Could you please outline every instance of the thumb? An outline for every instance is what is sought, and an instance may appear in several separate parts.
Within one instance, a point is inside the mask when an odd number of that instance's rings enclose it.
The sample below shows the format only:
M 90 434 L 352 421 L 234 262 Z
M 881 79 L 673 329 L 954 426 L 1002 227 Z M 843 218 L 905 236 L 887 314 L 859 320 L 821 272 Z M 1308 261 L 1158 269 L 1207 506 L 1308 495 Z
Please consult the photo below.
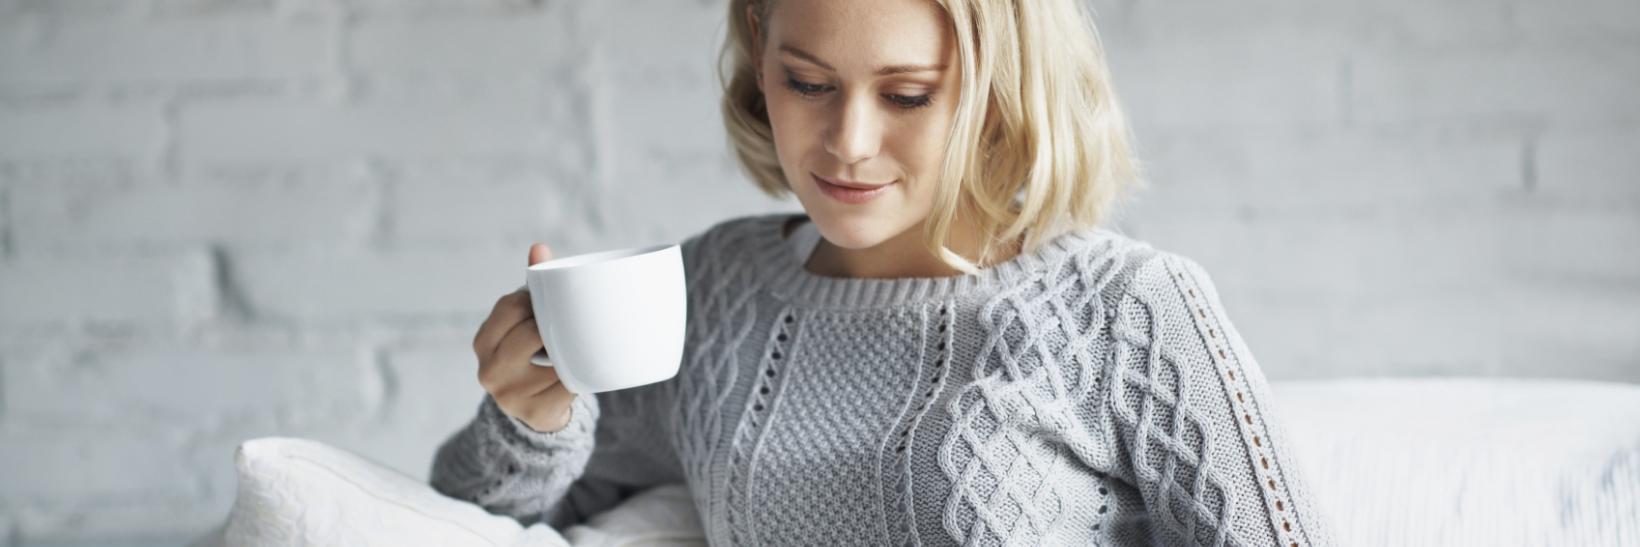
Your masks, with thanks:
M 540 243 L 535 243 L 530 247 L 528 261 L 528 265 L 534 265 L 552 259 L 552 252 L 547 245 Z

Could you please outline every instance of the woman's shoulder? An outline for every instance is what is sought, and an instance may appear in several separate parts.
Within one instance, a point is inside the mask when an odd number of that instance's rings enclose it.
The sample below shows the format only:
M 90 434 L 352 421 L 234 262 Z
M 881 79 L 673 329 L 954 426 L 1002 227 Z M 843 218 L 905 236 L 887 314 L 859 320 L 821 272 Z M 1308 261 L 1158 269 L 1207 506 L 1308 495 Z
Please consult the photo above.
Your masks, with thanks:
M 1187 289 L 1179 289 L 1182 282 L 1212 286 L 1206 271 L 1199 262 L 1184 254 L 1110 228 L 1099 227 L 1075 231 L 1066 240 L 1071 249 L 1067 255 L 1085 281 L 1081 286 L 1098 290 L 1106 301 L 1114 303 L 1125 297 L 1149 298 Z

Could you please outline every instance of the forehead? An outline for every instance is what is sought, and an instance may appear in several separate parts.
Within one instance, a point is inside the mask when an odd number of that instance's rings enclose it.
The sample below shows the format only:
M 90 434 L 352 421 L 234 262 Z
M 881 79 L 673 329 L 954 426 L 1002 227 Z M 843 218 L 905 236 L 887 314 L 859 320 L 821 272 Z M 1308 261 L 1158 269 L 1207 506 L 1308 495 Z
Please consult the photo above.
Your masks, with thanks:
M 782 45 L 789 45 L 815 55 L 842 72 L 864 72 L 886 65 L 909 64 L 935 64 L 947 61 L 955 50 L 946 16 L 941 6 L 929 0 L 783 0 L 778 2 L 766 26 L 771 54 Z

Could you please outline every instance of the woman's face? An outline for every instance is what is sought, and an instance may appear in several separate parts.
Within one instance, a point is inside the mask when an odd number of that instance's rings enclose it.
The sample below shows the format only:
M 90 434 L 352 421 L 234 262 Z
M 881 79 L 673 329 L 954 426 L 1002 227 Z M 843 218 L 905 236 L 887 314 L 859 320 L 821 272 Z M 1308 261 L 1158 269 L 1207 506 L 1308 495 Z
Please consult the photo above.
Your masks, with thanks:
M 765 31 L 759 69 L 779 162 L 794 194 L 831 244 L 852 250 L 874 247 L 919 225 L 930 211 L 948 132 L 955 113 L 960 73 L 946 16 L 936 3 L 925 0 L 781 0 L 763 24 Z M 822 179 L 876 190 L 840 190 Z

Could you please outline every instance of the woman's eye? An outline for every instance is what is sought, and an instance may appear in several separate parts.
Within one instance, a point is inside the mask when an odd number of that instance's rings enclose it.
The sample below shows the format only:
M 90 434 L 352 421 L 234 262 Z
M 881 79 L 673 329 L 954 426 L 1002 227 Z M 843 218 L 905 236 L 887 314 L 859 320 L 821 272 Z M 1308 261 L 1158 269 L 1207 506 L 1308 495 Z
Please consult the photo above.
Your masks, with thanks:
M 912 109 L 928 106 L 931 102 L 931 94 L 916 96 L 894 95 L 887 95 L 890 101 L 903 108 Z
M 800 94 L 808 96 L 814 96 L 824 92 L 827 86 L 819 84 L 812 84 L 800 81 L 794 78 L 788 78 L 787 83 L 787 87 Z
M 908 110 L 925 107 L 931 104 L 932 93 L 918 96 L 912 96 L 893 94 L 886 94 L 882 96 L 898 107 Z M 808 97 L 816 97 L 830 90 L 830 86 L 822 84 L 815 84 L 804 82 L 793 77 L 788 77 L 785 84 L 788 88 L 801 95 Z

